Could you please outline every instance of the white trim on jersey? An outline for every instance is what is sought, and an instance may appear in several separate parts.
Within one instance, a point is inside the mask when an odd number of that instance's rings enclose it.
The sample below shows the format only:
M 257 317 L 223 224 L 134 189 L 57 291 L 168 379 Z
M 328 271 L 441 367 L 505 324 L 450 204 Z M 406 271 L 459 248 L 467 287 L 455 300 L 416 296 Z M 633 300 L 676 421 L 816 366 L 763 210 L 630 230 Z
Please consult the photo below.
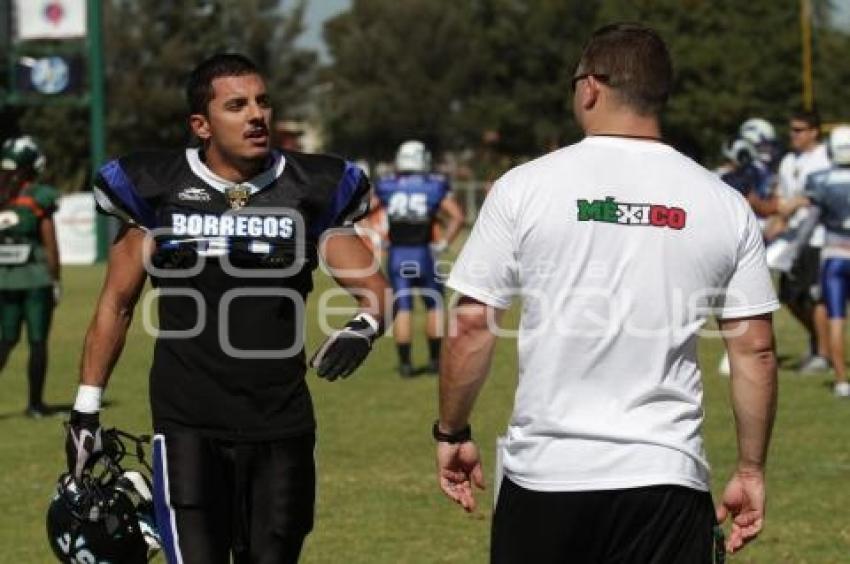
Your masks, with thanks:
M 182 552 L 180 548 L 179 539 L 179 534 L 176 522 L 176 514 L 172 505 L 170 497 L 170 484 L 168 470 L 168 463 L 165 436 L 162 434 L 156 434 L 153 438 L 154 449 L 159 443 L 160 451 L 160 458 L 162 467 L 161 476 L 163 483 L 164 502 L 169 514 L 169 522 L 160 525 L 164 527 L 167 526 L 171 534 L 172 546 L 168 547 L 164 547 L 167 554 L 169 548 L 173 551 L 173 555 L 176 559 L 176 562 L 169 562 L 169 564 L 183 564 Z
M 92 189 L 96 203 L 107 213 L 114 216 L 131 225 L 138 226 L 144 230 L 148 230 L 145 226 L 140 224 L 134 220 L 134 218 L 125 212 L 119 207 L 115 205 L 107 194 L 95 185 Z
M 193 173 L 214 189 L 224 193 L 225 189 L 233 186 L 237 183 L 224 179 L 213 172 L 201 161 L 198 148 L 186 148 L 186 158 Z M 249 188 L 251 194 L 258 192 L 269 185 L 275 180 L 281 176 L 285 167 L 286 161 L 282 153 L 272 150 L 273 163 L 270 167 L 258 175 L 244 182 L 238 183 Z

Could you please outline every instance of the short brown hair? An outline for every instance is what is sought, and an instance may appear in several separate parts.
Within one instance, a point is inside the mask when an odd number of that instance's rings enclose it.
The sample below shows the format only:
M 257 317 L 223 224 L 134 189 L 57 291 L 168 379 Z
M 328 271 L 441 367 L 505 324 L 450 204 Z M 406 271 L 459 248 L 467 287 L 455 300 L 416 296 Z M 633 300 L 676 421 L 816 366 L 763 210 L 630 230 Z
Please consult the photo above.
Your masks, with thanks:
M 666 45 L 656 31 L 643 25 L 631 23 L 614 23 L 597 29 L 585 45 L 577 69 L 576 73 L 597 75 L 603 78 L 602 82 L 613 88 L 620 100 L 638 113 L 644 115 L 655 115 L 661 112 L 669 97 L 673 79 L 672 63 Z
M 821 126 L 821 120 L 819 112 L 815 109 L 798 109 L 792 113 L 790 119 L 793 121 L 801 121 L 807 124 L 810 128 L 819 130 Z

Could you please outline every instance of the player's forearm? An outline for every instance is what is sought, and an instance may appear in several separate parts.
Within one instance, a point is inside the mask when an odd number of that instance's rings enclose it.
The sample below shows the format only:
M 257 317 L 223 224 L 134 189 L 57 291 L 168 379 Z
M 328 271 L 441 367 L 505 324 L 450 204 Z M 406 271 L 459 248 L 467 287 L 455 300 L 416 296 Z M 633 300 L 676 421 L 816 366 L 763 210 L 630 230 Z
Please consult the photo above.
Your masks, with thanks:
M 463 226 L 464 221 L 463 216 L 459 218 L 452 218 L 449 222 L 446 229 L 446 234 L 445 238 L 448 243 L 450 243 L 454 241 L 460 232 Z
M 380 273 L 374 273 L 359 280 L 355 294 L 355 297 L 358 303 L 358 308 L 361 313 L 367 313 L 375 318 L 382 327 L 386 327 L 389 320 L 385 319 L 388 308 L 388 300 L 391 295 L 391 291 L 385 277 Z
M 373 255 L 365 246 L 359 236 L 352 232 L 342 231 L 328 237 L 321 247 L 326 264 L 330 267 L 332 275 L 337 284 L 348 291 L 357 301 L 360 312 L 369 314 L 381 323 L 382 328 L 386 326 L 384 317 L 387 310 L 387 302 L 390 297 L 389 285 Z
M 132 318 L 132 307 L 128 305 L 122 306 L 111 305 L 99 307 L 94 317 L 86 335 L 80 371 L 80 384 L 95 386 L 102 388 L 107 384 L 113 368 L 123 349 L 128 331 Z
M 751 192 L 747 197 L 747 199 L 755 213 L 760 217 L 766 217 L 777 213 L 778 211 L 779 199 L 774 196 L 764 199 L 755 194 L 755 192 Z
M 463 429 L 467 425 L 475 401 L 488 375 L 496 338 L 488 326 L 486 308 L 482 306 L 472 314 L 467 314 L 454 310 L 455 318 L 443 343 L 441 354 L 439 397 L 439 423 L 442 431 L 449 433 Z
M 42 239 L 45 251 L 46 262 L 49 274 L 52 280 L 56 281 L 60 280 L 60 265 L 58 245 L 55 233 L 55 226 L 53 220 L 48 218 L 43 220 L 41 227 L 41 231 Z
M 779 214 L 785 217 L 789 217 L 799 209 L 812 204 L 808 197 L 804 196 L 795 196 L 788 199 L 783 200 L 779 203 L 778 208 Z
M 772 343 L 745 353 L 729 354 L 732 368 L 731 390 L 733 411 L 735 417 L 738 441 L 738 469 L 764 470 L 777 404 L 777 363 Z
M 58 249 L 58 247 L 54 239 L 53 243 L 45 246 L 46 256 L 46 261 L 49 274 L 52 280 L 56 281 L 60 281 L 60 263 Z

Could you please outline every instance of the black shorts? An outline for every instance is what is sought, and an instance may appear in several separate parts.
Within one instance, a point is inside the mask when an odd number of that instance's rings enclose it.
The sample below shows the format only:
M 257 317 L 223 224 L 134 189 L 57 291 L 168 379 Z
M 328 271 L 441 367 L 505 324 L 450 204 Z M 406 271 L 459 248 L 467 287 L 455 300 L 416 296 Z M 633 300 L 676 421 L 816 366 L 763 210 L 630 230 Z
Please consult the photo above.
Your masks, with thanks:
M 820 282 L 820 259 L 821 249 L 807 245 L 801 249 L 800 253 L 789 272 L 780 275 L 778 296 L 781 303 L 786 304 L 809 303 L 816 303 L 821 301 Z
M 297 563 L 304 539 L 313 527 L 315 492 L 314 434 L 276 441 L 244 443 L 202 437 L 191 431 L 155 435 L 153 448 L 154 496 L 157 523 L 163 542 L 163 551 L 169 564 L 228 564 L 232 553 L 235 563 Z
M 654 486 L 628 489 L 573 492 L 539 492 L 525 489 L 505 478 L 502 483 L 493 520 L 491 544 L 491 564 L 711 564 L 714 560 L 715 511 L 709 493 L 679 486 Z

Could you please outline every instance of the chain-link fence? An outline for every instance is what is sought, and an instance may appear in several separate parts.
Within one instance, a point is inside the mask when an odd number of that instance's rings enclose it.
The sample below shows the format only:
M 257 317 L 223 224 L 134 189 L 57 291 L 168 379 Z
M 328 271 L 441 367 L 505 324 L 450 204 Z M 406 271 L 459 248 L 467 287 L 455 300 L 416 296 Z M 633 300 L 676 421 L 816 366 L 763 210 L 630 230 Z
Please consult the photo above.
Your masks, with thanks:
M 474 180 L 452 181 L 452 189 L 455 197 L 465 210 L 466 214 L 466 221 L 467 225 L 472 225 L 477 217 L 480 208 L 486 196 L 490 183 Z

